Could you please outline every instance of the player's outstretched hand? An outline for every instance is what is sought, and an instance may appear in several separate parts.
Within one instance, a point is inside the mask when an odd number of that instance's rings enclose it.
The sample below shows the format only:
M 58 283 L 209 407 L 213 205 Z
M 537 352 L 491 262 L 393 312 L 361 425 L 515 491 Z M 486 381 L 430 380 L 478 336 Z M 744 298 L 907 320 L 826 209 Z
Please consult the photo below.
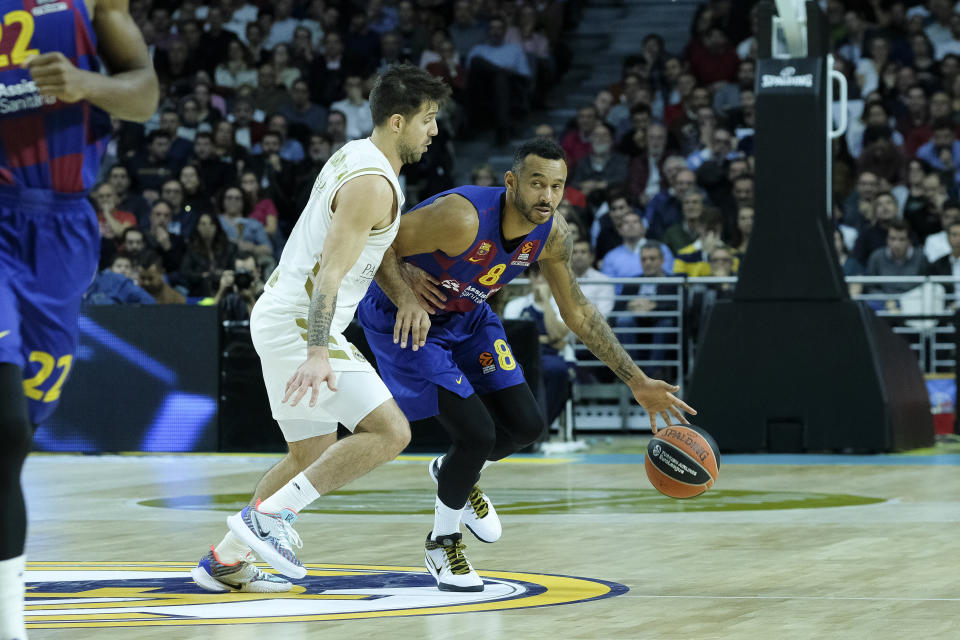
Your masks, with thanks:
M 394 331 L 394 344 L 399 343 L 401 348 L 406 348 L 408 336 L 411 342 L 412 351 L 416 351 L 425 344 L 428 332 L 431 325 L 429 315 L 425 309 L 420 306 L 419 301 L 409 303 L 398 306 Z
M 657 379 L 645 377 L 641 381 L 630 385 L 633 394 L 638 403 L 646 409 L 649 414 L 653 433 L 657 433 L 656 417 L 659 413 L 667 426 L 672 423 L 689 424 L 683 413 L 684 411 L 693 415 L 698 412 L 672 394 L 678 391 L 679 387 Z
M 298 368 L 286 385 L 285 394 L 282 402 L 286 403 L 293 395 L 291 406 L 296 406 L 307 392 L 311 389 L 310 407 L 315 407 L 321 385 L 325 382 L 331 391 L 336 392 L 336 377 L 331 367 L 327 357 L 317 356 L 309 356 Z
M 405 262 L 401 264 L 400 272 L 405 282 L 414 293 L 421 307 L 430 314 L 434 314 L 438 310 L 442 310 L 446 301 L 446 297 L 439 286 L 440 281 L 415 265 Z
M 84 77 L 88 72 L 78 69 L 62 52 L 51 52 L 29 57 L 20 66 L 28 69 L 40 95 L 49 96 L 54 96 L 62 101 L 71 103 L 84 99 L 86 86 Z

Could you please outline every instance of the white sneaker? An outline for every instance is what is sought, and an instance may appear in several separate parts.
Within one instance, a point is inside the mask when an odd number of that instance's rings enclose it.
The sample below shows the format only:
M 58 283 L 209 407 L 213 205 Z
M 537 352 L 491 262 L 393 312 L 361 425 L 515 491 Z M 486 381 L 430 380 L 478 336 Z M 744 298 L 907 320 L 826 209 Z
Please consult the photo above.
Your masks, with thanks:
M 234 533 L 261 558 L 282 574 L 294 578 L 303 578 L 308 571 L 294 554 L 292 546 L 302 547 L 302 542 L 293 527 L 279 514 L 261 512 L 258 508 L 261 503 L 258 499 L 256 506 L 248 506 L 238 513 L 227 517 L 227 524 Z
M 496 542 L 502 536 L 502 526 L 497 513 L 491 501 L 476 484 L 470 494 L 463 510 L 461 520 L 468 530 L 479 540 L 486 543 Z M 436 457 L 429 465 L 429 474 L 436 484 L 440 466 L 440 457 Z
M 478 574 L 474 570 L 464 554 L 465 545 L 462 544 L 462 533 L 443 535 L 434 541 L 431 532 L 427 537 L 425 545 L 425 563 L 428 570 L 437 581 L 439 590 L 443 591 L 466 592 L 474 592 L 483 591 L 484 585 Z
M 231 565 L 220 562 L 212 545 L 210 549 L 201 559 L 197 567 L 192 568 L 191 575 L 194 582 L 206 591 L 217 592 L 231 591 L 236 592 L 275 593 L 289 592 L 293 584 L 279 576 L 264 572 L 254 565 L 252 555 Z

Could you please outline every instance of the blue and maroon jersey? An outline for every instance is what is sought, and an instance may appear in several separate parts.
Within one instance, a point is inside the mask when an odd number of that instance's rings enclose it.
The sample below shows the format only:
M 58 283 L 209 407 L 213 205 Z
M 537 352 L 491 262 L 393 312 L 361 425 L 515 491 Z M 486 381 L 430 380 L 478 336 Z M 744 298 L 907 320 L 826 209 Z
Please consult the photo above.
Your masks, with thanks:
M 438 194 L 416 205 L 411 211 L 430 204 L 438 198 L 451 194 L 462 196 L 473 204 L 479 214 L 479 225 L 476 238 L 468 250 L 458 256 L 449 256 L 441 251 L 410 256 L 405 259 L 440 280 L 447 299 L 444 311 L 467 312 L 484 303 L 488 297 L 519 275 L 537 259 L 546 242 L 553 224 L 553 219 L 536 227 L 521 240 L 513 250 L 505 248 L 501 230 L 501 216 L 506 190 L 502 187 L 481 187 L 472 185 L 458 187 Z
M 60 51 L 79 69 L 100 72 L 101 64 L 96 54 L 97 46 L 95 35 L 83 0 L 0 0 L 0 137 L 0 184 L 72 194 L 86 192 L 94 183 L 107 137 L 111 134 L 110 118 L 106 112 L 85 101 L 70 103 L 39 95 L 28 71 L 19 66 L 28 56 Z

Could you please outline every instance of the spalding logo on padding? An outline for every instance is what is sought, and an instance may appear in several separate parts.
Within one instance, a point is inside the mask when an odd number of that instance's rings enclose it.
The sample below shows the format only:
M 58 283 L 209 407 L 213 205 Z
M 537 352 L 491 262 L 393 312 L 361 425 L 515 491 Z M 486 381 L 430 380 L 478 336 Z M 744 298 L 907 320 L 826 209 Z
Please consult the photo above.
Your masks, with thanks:
M 307 577 L 294 583 L 292 592 L 277 594 L 237 593 L 211 593 L 199 589 L 188 576 L 193 564 L 152 562 L 29 562 L 27 567 L 26 620 L 28 629 L 129 627 L 298 622 L 494 611 L 576 603 L 620 595 L 629 590 L 622 584 L 586 578 L 514 572 L 480 571 L 486 589 L 476 593 L 439 592 L 433 578 L 421 567 L 309 564 Z

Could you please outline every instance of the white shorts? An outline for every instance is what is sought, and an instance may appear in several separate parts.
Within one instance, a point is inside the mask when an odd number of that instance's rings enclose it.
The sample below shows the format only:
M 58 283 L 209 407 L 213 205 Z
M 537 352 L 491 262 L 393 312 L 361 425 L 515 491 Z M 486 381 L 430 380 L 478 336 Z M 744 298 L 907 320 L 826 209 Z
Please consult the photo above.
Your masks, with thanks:
M 263 375 L 273 418 L 278 422 L 287 443 L 335 432 L 339 422 L 352 432 L 361 420 L 392 396 L 373 368 L 357 349 L 340 334 L 331 334 L 330 362 L 336 376 L 337 392 L 332 392 L 325 383 L 320 388 L 316 405 L 310 408 L 309 403 L 312 389 L 308 391 L 295 407 L 283 402 L 287 383 L 307 357 L 306 326 L 306 310 L 283 303 L 266 292 L 257 302 L 251 315 L 251 338 L 261 361 Z

